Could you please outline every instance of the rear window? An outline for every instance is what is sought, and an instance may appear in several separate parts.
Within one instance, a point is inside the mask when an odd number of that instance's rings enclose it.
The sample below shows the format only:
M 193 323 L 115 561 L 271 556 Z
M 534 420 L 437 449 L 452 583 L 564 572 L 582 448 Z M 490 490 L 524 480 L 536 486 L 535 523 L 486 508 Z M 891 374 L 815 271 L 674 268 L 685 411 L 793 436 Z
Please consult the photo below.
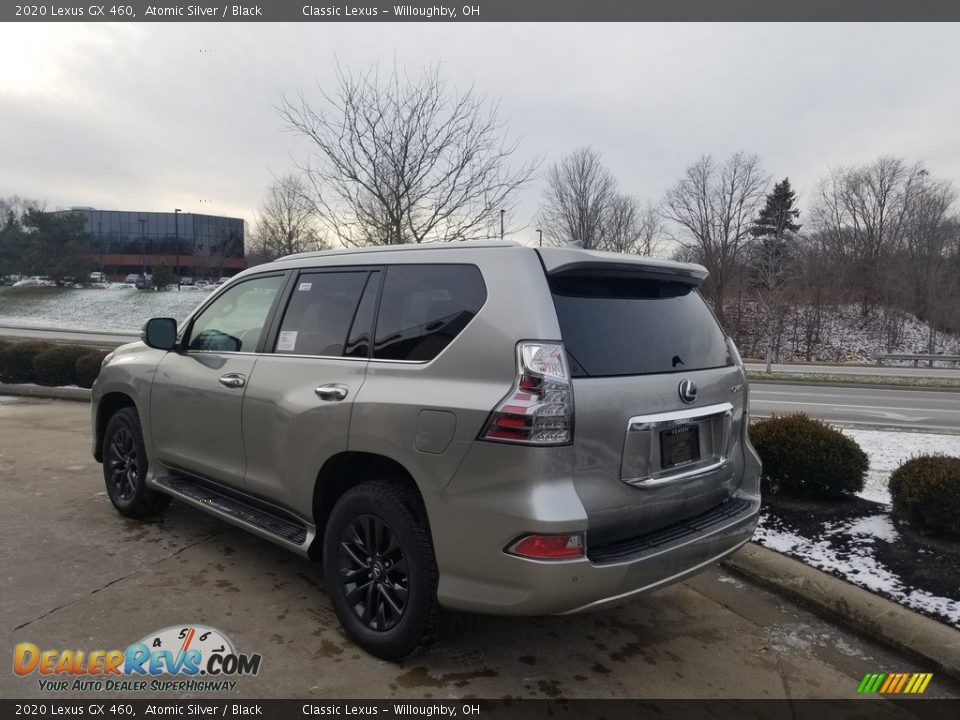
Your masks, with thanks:
M 693 286 L 685 283 L 639 276 L 598 274 L 566 274 L 550 278 L 550 285 L 573 377 L 594 377 L 669 373 L 720 367 L 732 364 L 723 332 L 705 302 Z
M 471 265 L 439 265 L 398 265 L 387 268 L 377 322 L 374 347 L 374 358 L 392 360 L 431 361 L 464 329 L 486 300 L 486 290 L 479 268 Z

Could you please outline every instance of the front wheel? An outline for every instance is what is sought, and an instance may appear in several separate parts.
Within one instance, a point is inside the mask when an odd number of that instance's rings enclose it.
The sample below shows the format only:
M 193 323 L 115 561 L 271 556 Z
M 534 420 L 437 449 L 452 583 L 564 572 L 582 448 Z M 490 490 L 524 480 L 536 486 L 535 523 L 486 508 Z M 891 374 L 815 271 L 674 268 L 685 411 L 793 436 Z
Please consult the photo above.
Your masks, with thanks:
M 432 544 L 419 499 L 397 482 L 375 481 L 359 485 L 346 492 L 335 505 L 326 526 L 323 547 L 323 565 L 326 586 L 341 624 L 360 646 L 375 656 L 389 660 L 399 660 L 433 641 L 437 610 L 437 570 Z
M 139 518 L 157 514 L 167 507 L 171 500 L 170 496 L 150 489 L 146 484 L 148 461 L 138 414 L 135 408 L 128 407 L 117 411 L 108 422 L 104 436 L 103 471 L 107 493 L 114 507 L 125 516 Z

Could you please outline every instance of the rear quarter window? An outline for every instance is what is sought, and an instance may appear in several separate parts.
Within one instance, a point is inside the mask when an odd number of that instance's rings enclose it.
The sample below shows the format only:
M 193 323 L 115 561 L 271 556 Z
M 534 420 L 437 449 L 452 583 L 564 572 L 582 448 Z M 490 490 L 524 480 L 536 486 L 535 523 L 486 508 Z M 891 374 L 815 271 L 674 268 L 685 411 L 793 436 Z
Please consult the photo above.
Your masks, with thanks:
M 733 364 L 723 333 L 714 316 L 694 286 L 682 282 L 628 274 L 580 273 L 552 276 L 549 282 L 573 377 L 595 377 L 670 373 L 721 367 Z
M 373 358 L 387 360 L 428 361 L 436 357 L 470 322 L 486 301 L 486 290 L 481 273 L 475 265 L 394 265 L 386 270 L 375 334 Z

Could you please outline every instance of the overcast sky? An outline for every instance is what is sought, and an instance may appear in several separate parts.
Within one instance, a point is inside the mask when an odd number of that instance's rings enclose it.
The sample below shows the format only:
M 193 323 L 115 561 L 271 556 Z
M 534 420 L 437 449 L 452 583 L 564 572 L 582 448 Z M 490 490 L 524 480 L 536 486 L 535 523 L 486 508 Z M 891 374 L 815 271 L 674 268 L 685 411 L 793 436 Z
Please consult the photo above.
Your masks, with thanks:
M 547 164 L 584 143 L 599 151 L 626 191 L 655 201 L 702 152 L 722 158 L 739 149 L 757 153 L 774 179 L 789 175 L 804 199 L 828 166 L 866 162 L 884 153 L 925 161 L 934 175 L 960 180 L 960 26 L 944 24 L 657 25 L 653 24 L 161 24 L 6 24 L 0 30 L 0 193 L 46 200 L 49 207 L 87 205 L 105 209 L 172 210 L 241 216 L 251 221 L 273 174 L 283 174 L 310 145 L 285 129 L 275 109 L 282 95 L 331 84 L 335 57 L 345 66 L 363 68 L 377 61 L 397 61 L 413 71 L 438 60 L 452 84 L 475 87 L 502 101 L 502 111 L 526 156 L 541 156 Z M 520 197 L 521 224 L 532 221 L 543 191 L 538 179 Z M 520 239 L 535 236 L 531 225 Z

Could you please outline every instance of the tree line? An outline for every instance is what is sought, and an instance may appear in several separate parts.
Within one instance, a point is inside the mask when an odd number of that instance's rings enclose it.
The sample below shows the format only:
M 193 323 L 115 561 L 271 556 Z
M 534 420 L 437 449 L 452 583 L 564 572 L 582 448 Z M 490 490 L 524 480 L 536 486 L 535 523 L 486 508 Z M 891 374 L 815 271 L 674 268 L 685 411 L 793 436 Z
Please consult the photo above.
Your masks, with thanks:
M 879 317 L 882 344 L 892 349 L 902 338 L 906 312 L 931 324 L 928 345 L 932 352 L 938 331 L 960 333 L 960 223 L 953 182 L 933 176 L 923 164 L 886 156 L 861 165 L 829 168 L 815 187 L 804 189 L 805 208 L 787 177 L 773 184 L 758 156 L 741 151 L 721 160 L 706 154 L 692 162 L 660 198 L 642 199 L 624 192 L 596 149 L 580 146 L 544 169 L 542 199 L 533 224 L 542 243 L 659 256 L 700 263 L 711 273 L 702 290 L 722 324 L 752 354 L 780 355 L 789 334 L 793 351 L 810 358 L 819 340 L 826 308 L 856 304 L 862 317 Z M 535 180 L 542 161 L 516 162 L 519 141 L 511 136 L 496 103 L 474 89 L 451 89 L 434 66 L 415 76 L 395 66 L 355 72 L 339 67 L 333 88 L 320 88 L 315 102 L 302 93 L 283 99 L 278 110 L 288 128 L 310 142 L 295 170 L 275 180 L 259 213 L 252 250 L 255 259 L 340 245 L 374 245 L 493 238 L 519 229 L 514 213 L 517 196 Z

